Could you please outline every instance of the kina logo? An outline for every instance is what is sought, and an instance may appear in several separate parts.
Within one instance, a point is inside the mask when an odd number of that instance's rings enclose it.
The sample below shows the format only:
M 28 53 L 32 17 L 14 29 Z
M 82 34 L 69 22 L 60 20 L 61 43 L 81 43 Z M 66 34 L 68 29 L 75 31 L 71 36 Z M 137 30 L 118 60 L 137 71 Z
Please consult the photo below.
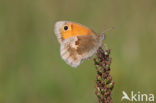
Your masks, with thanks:
M 124 91 L 122 91 L 123 97 L 122 95 L 121 101 L 127 101 L 125 100 L 130 101 L 139 101 L 137 102 L 141 101 L 152 102 L 154 101 L 154 94 L 148 94 L 142 93 L 139 91 L 136 93 L 133 92 L 135 91 L 131 91 L 130 95 L 129 95 Z

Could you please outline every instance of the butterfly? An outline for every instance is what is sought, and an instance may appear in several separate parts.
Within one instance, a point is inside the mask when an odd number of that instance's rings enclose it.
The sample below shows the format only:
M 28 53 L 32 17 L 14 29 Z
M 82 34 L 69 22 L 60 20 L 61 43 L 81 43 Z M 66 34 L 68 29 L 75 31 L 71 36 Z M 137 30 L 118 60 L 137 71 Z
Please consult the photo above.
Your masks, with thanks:
M 58 21 L 55 23 L 54 30 L 54 31 L 58 40 L 58 41 L 60 44 L 60 54 L 63 60 L 68 64 L 73 67 L 78 67 L 82 62 L 83 61 L 90 58 L 91 57 L 97 52 L 97 49 L 103 45 L 104 35 L 105 34 L 102 34 L 98 35 L 97 33 L 85 26 L 75 22 L 69 21 Z

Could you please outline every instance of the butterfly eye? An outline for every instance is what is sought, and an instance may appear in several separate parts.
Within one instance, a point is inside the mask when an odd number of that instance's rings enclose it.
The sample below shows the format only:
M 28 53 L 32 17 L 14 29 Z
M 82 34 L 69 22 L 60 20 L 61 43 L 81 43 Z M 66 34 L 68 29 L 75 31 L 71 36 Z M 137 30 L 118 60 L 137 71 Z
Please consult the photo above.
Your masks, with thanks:
M 64 26 L 64 30 L 68 30 L 68 26 Z

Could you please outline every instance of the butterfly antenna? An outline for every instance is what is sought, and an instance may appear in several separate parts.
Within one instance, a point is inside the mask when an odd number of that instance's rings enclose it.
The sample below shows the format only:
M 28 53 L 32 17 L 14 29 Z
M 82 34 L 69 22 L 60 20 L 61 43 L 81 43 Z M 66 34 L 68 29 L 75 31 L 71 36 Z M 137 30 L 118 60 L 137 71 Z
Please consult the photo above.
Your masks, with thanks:
M 103 33 L 110 31 L 114 29 L 114 27 L 110 27 L 108 28 L 101 33 L 101 34 L 105 34 Z

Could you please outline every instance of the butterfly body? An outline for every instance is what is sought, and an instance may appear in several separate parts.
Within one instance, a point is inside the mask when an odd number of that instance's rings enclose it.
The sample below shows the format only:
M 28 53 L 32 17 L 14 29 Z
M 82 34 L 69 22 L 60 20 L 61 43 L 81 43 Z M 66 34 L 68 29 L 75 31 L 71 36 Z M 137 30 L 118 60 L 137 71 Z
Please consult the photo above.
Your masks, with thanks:
M 57 21 L 55 25 L 55 33 L 60 44 L 60 54 L 62 58 L 65 62 L 73 67 L 76 67 L 80 65 L 82 61 L 89 58 L 95 54 L 97 50 L 101 45 L 102 47 L 104 36 L 103 34 L 99 35 L 98 36 L 95 32 L 88 28 L 80 24 L 74 22 L 66 21 Z

